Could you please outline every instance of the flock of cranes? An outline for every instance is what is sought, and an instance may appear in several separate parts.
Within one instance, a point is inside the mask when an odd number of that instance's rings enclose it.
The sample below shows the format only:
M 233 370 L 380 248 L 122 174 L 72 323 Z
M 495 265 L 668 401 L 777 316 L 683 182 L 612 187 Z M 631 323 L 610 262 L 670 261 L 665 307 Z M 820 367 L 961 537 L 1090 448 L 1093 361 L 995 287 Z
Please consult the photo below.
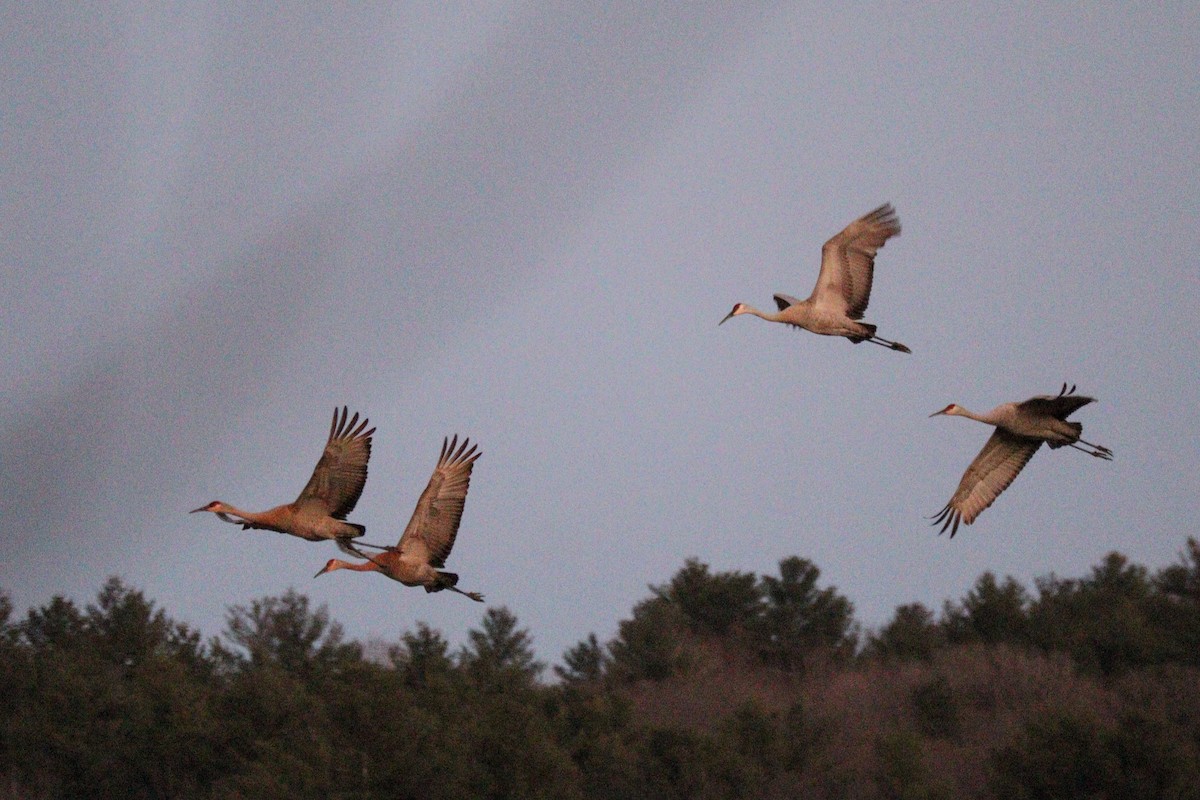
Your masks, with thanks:
M 1044 441 L 1054 448 L 1067 445 L 1107 460 L 1112 460 L 1112 450 L 1080 440 L 1082 424 L 1066 421 L 1067 416 L 1095 399 L 1074 394 L 1076 386 L 1064 386 L 1057 396 L 1037 396 L 1020 403 L 1004 403 L 986 414 L 975 414 L 953 403 L 930 416 L 944 414 L 962 416 L 995 426 L 995 432 L 966 471 L 949 503 L 931 519 L 953 538 L 961 523 L 968 525 L 1006 489 Z M 845 337 L 855 344 L 866 341 L 906 353 L 912 353 L 906 345 L 876 336 L 876 326 L 860 322 L 869 302 L 876 252 L 902 230 L 893 206 L 886 203 L 853 222 L 824 244 L 818 281 L 810 297 L 802 301 L 784 294 L 773 295 L 780 312 L 772 315 L 738 302 L 719 324 L 744 313 L 824 335 Z
M 438 463 L 401 538 L 394 547 L 361 542 L 366 527 L 344 520 L 355 507 L 365 485 L 374 429 L 367 430 L 368 421 L 342 407 L 340 415 L 335 409 L 325 449 L 310 479 L 295 501 L 261 512 L 246 512 L 217 500 L 191 512 L 212 512 L 224 521 L 250 529 L 272 530 L 312 541 L 333 540 L 345 553 L 365 560 L 351 562 L 332 558 L 314 577 L 340 569 L 380 573 L 407 586 L 423 586 L 428 593 L 448 589 L 482 603 L 483 595 L 458 589 L 458 575 L 442 570 L 457 537 L 474 462 L 482 455 L 468 440 L 444 440 Z M 1064 384 L 1061 392 L 1003 404 L 981 415 L 953 403 L 931 415 L 963 416 L 992 426 L 996 429 L 967 469 L 950 501 L 931 519 L 953 538 L 961 524 L 970 525 L 1012 482 L 1044 442 L 1054 450 L 1066 445 L 1107 461 L 1113 458 L 1111 449 L 1082 440 L 1082 424 L 1066 418 L 1095 399 L 1074 393 L 1077 387 Z M 845 337 L 855 344 L 865 341 L 905 353 L 912 353 L 906 345 L 877 336 L 875 325 L 860 321 L 869 304 L 876 251 L 902 230 L 893 206 L 885 204 L 854 221 L 824 244 L 816 287 L 806 300 L 775 293 L 779 313 L 766 313 L 739 302 L 718 324 L 745 313 L 824 335 Z M 379 551 L 368 555 L 361 547 Z
M 224 521 L 241 525 L 243 529 L 263 529 L 288 534 L 310 541 L 334 540 L 344 552 L 366 560 L 353 563 L 331 558 L 315 577 L 339 569 L 379 572 L 407 586 L 423 586 L 428 593 L 449 589 L 481 603 L 484 595 L 457 589 L 458 575 L 441 570 L 455 542 L 474 464 L 481 454 L 466 438 L 459 446 L 457 439 L 444 440 L 440 458 L 402 536 L 395 546 L 373 545 L 358 540 L 365 532 L 365 526 L 345 521 L 345 516 L 353 510 L 365 486 L 374 428 L 366 431 L 367 419 L 359 423 L 357 412 L 347 422 L 348 408 L 344 406 L 339 414 L 335 408 L 326 447 L 307 485 L 295 501 L 261 512 L 245 512 L 218 500 L 190 512 L 212 512 Z M 364 547 L 379 551 L 373 555 L 362 551 Z

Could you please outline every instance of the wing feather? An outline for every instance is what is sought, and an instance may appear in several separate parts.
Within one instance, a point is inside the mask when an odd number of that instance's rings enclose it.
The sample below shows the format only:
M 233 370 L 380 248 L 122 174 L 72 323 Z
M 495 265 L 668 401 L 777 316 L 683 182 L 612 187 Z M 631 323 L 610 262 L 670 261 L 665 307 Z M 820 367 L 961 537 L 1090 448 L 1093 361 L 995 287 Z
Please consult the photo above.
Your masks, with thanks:
M 802 301 L 787 294 L 777 293 L 773 295 L 776 304 L 779 311 L 782 311 L 791 306 L 796 305 Z
M 401 557 L 422 560 L 436 568 L 442 568 L 454 545 L 464 508 L 473 466 L 481 454 L 468 438 L 459 447 L 456 435 L 453 440 L 444 440 L 441 455 L 429 481 L 398 544 Z
M 1090 403 L 1095 402 L 1095 398 L 1066 392 L 1064 386 L 1064 392 L 1056 396 L 1035 396 L 1018 404 L 1019 408 L 1033 413 L 1052 416 L 1064 421 L 1071 414 Z
M 874 260 L 877 252 L 888 239 L 901 233 L 899 220 L 891 204 L 884 204 L 848 225 L 845 229 L 825 243 L 822 250 L 822 262 L 816 286 L 810 298 L 814 304 L 839 310 L 851 319 L 861 319 L 868 306 L 873 277 Z
M 348 419 L 348 408 L 344 405 L 340 413 L 335 408 L 327 443 L 309 481 L 297 499 L 297 505 L 318 504 L 333 518 L 342 519 L 353 510 L 366 483 L 374 427 L 367 431 L 368 419 L 364 417 L 360 423 L 358 412 Z
M 1040 440 L 1017 436 L 1001 428 L 997 428 L 965 472 L 956 491 L 948 503 L 934 518 L 933 525 L 944 523 L 941 532 L 951 528 L 951 538 L 957 531 L 960 523 L 970 525 L 982 511 L 989 507 L 996 499 L 1014 480 L 1042 444 Z

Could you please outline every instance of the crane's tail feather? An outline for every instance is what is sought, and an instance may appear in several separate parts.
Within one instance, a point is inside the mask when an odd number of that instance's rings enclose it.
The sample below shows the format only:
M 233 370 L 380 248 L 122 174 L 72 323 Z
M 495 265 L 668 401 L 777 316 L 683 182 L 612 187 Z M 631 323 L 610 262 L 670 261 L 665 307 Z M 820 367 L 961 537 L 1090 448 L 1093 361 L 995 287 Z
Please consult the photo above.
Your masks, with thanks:
M 441 591 L 448 588 L 454 588 L 460 577 L 455 573 L 439 571 L 437 573 L 438 578 L 435 582 L 424 586 L 426 592 L 429 593 Z
M 336 543 L 339 549 L 348 554 L 366 558 L 365 554 L 355 548 L 355 544 L 362 544 L 366 546 L 373 546 L 365 543 L 357 543 L 351 544 L 356 538 L 364 535 L 366 530 L 366 526 L 356 523 L 344 523 L 354 529 L 354 533 L 336 537 Z
M 1075 421 L 1065 421 L 1065 424 L 1073 430 L 1077 440 L 1082 431 L 1082 424 Z M 1048 441 L 1046 442 L 1051 449 L 1057 449 L 1074 443 L 1065 441 Z
M 484 596 L 476 592 L 470 592 L 459 589 L 456 585 L 460 577 L 455 573 L 439 571 L 437 581 L 424 587 L 427 593 L 437 592 L 447 589 L 463 595 L 477 602 L 484 602 Z

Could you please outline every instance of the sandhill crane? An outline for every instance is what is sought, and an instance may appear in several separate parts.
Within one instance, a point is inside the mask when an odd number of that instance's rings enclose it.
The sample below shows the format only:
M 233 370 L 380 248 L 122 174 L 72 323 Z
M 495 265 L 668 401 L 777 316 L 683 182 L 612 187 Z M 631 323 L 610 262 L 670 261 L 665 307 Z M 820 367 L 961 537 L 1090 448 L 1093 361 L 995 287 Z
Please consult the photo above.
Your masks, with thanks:
M 339 569 L 379 572 L 407 586 L 424 586 L 426 593 L 448 589 L 483 603 L 483 595 L 476 592 L 467 592 L 457 588 L 458 575 L 440 570 L 454 545 L 464 507 L 474 463 L 482 454 L 465 439 L 459 447 L 456 435 L 453 440 L 444 440 L 439 460 L 404 532 L 396 546 L 366 557 L 368 561 L 352 563 L 332 558 L 314 577 Z
M 847 337 L 854 344 L 867 341 L 905 353 L 912 353 L 904 344 L 876 336 L 876 325 L 859 322 L 868 306 L 876 252 L 887 240 L 901 232 L 899 220 L 891 204 L 884 204 L 848 225 L 844 230 L 826 242 L 822 249 L 822 262 L 816 285 L 811 295 L 804 301 L 781 293 L 773 296 L 780 312 L 772 314 L 760 311 L 743 303 L 737 303 L 719 325 L 734 316 L 752 314 L 769 321 L 780 322 L 823 335 Z
M 935 526 L 944 521 L 940 533 L 950 529 L 950 538 L 956 535 L 960 522 L 968 525 L 1006 489 L 1044 442 L 1054 449 L 1066 445 L 1106 460 L 1112 460 L 1113 455 L 1110 449 L 1081 439 L 1082 425 L 1078 422 L 1067 422 L 1066 417 L 1096 399 L 1074 394 L 1075 386 L 1068 388 L 1065 383 L 1057 396 L 1037 396 L 1019 403 L 1013 402 L 1002 404 L 986 414 L 976 414 L 954 403 L 929 416 L 946 415 L 962 416 L 995 426 L 995 431 L 966 471 L 950 501 L 932 519 Z
M 214 501 L 189 513 L 213 512 L 223 521 L 242 525 L 243 530 L 253 528 L 289 534 L 310 541 L 334 540 L 344 552 L 360 555 L 348 542 L 365 534 L 365 526 L 344 521 L 345 516 L 354 509 L 366 482 L 374 427 L 367 431 L 368 419 L 364 417 L 360 424 L 358 412 L 347 420 L 348 410 L 344 405 L 340 414 L 335 407 L 327 443 L 310 479 L 295 501 L 263 512 L 246 512 L 220 501 Z

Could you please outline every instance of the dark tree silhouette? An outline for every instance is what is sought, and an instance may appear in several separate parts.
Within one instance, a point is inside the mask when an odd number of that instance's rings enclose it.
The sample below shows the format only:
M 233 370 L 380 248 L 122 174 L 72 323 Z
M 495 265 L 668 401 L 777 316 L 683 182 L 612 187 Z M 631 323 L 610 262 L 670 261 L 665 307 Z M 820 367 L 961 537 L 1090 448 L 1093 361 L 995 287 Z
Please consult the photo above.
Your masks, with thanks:
M 856 646 L 857 638 L 853 617 L 853 604 L 833 587 L 817 588 L 820 571 L 810 560 L 790 556 L 779 562 L 780 578 L 763 575 L 761 583 L 765 604 L 757 630 L 762 653 L 769 662 L 786 670 L 798 669 L 807 654 L 818 649 L 840 655 L 850 655 Z

